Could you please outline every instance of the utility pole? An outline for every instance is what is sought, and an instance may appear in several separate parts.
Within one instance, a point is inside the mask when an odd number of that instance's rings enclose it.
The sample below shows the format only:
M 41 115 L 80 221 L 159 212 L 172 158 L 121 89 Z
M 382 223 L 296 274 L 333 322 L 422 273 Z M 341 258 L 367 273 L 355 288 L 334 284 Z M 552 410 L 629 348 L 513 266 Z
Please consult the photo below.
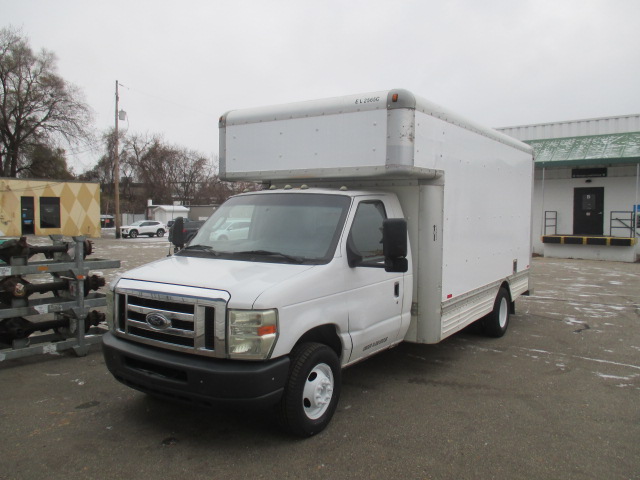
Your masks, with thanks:
M 119 170 L 119 136 L 118 131 L 119 103 L 118 82 L 116 79 L 115 86 L 115 147 L 114 170 L 114 184 L 115 220 L 115 238 L 119 239 L 121 235 L 120 227 L 121 227 L 120 213 Z

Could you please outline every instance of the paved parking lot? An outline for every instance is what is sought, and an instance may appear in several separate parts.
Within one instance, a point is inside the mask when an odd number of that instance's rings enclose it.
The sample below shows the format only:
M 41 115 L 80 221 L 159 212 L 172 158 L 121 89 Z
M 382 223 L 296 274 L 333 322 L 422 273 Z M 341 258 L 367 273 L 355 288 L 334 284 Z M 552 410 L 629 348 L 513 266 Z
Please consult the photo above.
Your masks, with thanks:
M 486 339 L 471 328 L 437 345 L 406 344 L 345 370 L 341 402 L 330 426 L 317 436 L 303 441 L 280 433 L 268 412 L 247 413 L 188 408 L 159 401 L 121 385 L 108 374 L 98 347 L 82 358 L 63 354 L 0 362 L 0 479 L 98 479 L 113 478 L 168 479 L 299 479 L 393 478 L 410 479 L 517 479 L 521 478 L 588 479 L 640 479 L 640 264 L 631 264 L 538 258 L 533 261 L 534 296 L 519 300 L 508 334 L 501 339 Z M 170 253 L 166 238 L 116 240 L 110 237 L 97 240 L 95 257 L 121 259 L 124 270 Z

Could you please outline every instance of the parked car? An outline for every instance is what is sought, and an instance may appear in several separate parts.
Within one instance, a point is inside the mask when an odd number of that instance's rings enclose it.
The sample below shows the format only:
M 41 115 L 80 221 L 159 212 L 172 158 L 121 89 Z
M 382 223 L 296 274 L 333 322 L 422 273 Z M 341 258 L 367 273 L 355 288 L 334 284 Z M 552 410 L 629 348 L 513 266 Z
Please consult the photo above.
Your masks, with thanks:
M 167 227 L 162 223 L 158 221 L 148 220 L 136 221 L 130 225 L 121 227 L 121 236 L 124 238 L 130 237 L 135 238 L 141 235 L 147 235 L 150 237 L 156 236 L 161 237 L 165 234 Z
M 211 240 L 218 241 L 247 239 L 250 225 L 250 220 L 246 219 L 229 219 L 215 229 L 211 236 Z
M 200 228 L 205 222 L 204 221 L 192 220 L 188 218 L 183 218 L 183 230 L 185 242 L 187 243 L 193 238 Z M 168 224 L 169 226 L 169 241 L 172 242 L 173 236 L 173 230 L 174 220 L 170 220 Z

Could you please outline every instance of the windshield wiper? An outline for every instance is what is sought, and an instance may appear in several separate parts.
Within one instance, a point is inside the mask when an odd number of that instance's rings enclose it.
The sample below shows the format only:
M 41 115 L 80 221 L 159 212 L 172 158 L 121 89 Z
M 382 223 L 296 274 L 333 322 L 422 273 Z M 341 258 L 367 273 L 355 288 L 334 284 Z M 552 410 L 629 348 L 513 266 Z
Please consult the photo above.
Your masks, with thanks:
M 252 250 L 250 251 L 246 251 L 234 252 L 240 254 L 252 255 L 275 256 L 283 258 L 291 261 L 295 263 L 303 263 L 306 259 L 302 257 L 293 256 L 279 252 L 264 250 Z
M 182 249 L 181 251 L 189 250 L 200 251 L 205 251 L 215 256 L 219 256 L 223 253 L 227 253 L 225 252 L 221 252 L 217 251 L 210 246 L 204 245 L 189 245 Z

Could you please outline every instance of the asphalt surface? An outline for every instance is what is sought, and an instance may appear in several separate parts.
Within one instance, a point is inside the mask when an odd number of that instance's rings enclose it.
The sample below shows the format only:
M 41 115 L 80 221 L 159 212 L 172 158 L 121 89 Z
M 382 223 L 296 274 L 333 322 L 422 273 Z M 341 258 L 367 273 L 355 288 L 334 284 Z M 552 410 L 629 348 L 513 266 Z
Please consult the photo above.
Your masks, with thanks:
M 342 394 L 337 412 L 327 430 L 305 441 L 280 433 L 270 412 L 236 412 L 189 408 L 157 400 L 119 384 L 109 375 L 97 345 L 83 358 L 67 353 L 0 362 L 0 479 L 10 479 L 304 479 L 640 479 L 640 264 L 537 258 L 532 267 L 535 295 L 519 300 L 507 335 L 500 339 L 485 338 L 471 327 L 437 345 L 405 344 L 344 370 Z M 167 238 L 97 239 L 95 258 L 121 259 L 124 270 L 169 254 Z M 103 272 L 111 279 L 116 271 Z

